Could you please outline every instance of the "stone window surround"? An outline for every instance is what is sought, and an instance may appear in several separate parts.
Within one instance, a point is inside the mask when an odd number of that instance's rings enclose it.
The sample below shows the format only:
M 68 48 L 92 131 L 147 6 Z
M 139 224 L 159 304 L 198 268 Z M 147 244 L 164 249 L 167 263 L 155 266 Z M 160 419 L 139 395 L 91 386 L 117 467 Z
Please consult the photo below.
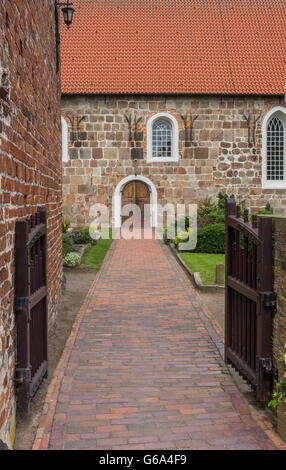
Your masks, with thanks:
M 69 155 L 68 132 L 68 125 L 64 117 L 61 117 L 61 121 L 62 139 L 62 161 L 65 162 L 69 161 Z
M 284 142 L 286 142 L 286 109 L 280 106 L 276 106 L 269 111 L 264 118 L 262 125 L 262 189 L 286 189 L 286 174 L 283 181 L 267 180 L 267 127 L 270 119 L 276 115 L 283 121 L 284 127 L 285 137 Z M 286 146 L 285 144 L 284 153 L 284 157 L 285 173 L 286 171 Z
M 157 113 L 150 117 L 147 123 L 147 163 L 156 162 L 177 162 L 179 159 L 178 140 L 179 142 L 179 127 L 176 118 L 169 113 L 161 112 L 163 113 Z M 171 123 L 172 127 L 172 157 L 152 157 L 152 130 L 154 122 L 162 118 L 165 119 Z

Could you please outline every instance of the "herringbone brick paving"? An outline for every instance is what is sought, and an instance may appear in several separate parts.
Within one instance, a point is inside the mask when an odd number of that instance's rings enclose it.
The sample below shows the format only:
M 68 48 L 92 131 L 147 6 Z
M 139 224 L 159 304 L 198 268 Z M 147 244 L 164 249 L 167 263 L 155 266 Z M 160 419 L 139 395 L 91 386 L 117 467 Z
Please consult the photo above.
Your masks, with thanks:
M 216 335 L 206 323 L 196 296 L 190 285 L 186 283 L 182 272 L 165 247 L 156 240 L 121 240 L 117 242 L 112 254 L 101 272 L 88 300 L 76 339 L 63 375 L 54 414 L 49 423 L 50 430 L 42 441 L 51 449 L 276 449 L 275 445 L 253 419 L 248 406 L 225 366 L 216 346 Z

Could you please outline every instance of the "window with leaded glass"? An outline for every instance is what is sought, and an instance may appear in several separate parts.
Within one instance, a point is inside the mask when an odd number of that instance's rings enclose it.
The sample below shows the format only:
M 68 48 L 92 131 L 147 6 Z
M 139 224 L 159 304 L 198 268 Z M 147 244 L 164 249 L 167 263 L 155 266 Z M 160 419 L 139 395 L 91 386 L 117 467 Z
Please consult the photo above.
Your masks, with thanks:
M 155 158 L 167 157 L 167 158 L 172 156 L 172 124 L 168 121 L 164 119 L 160 119 L 153 123 L 152 132 L 152 157 Z
M 152 115 L 148 120 L 147 125 L 147 163 L 156 162 L 175 162 L 179 160 L 179 151 L 178 147 L 179 137 L 179 129 L 177 119 L 172 114 L 163 112 Z
M 265 116 L 262 123 L 262 189 L 286 189 L 286 108 L 282 106 L 276 106 L 269 111 Z
M 284 124 L 278 116 L 273 116 L 270 120 L 267 126 L 267 148 L 266 171 L 266 177 L 267 181 L 284 181 L 285 177 L 285 133 Z

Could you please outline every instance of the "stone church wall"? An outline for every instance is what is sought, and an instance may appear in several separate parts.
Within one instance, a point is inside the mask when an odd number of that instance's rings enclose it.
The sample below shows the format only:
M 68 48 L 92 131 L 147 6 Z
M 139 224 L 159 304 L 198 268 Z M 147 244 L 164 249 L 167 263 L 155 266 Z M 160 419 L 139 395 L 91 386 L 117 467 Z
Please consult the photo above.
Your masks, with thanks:
M 235 195 L 237 199 L 245 200 L 247 205 L 251 210 L 264 209 L 268 200 L 276 213 L 284 213 L 286 209 L 286 190 L 262 190 L 262 164 L 261 160 L 262 136 L 261 126 L 264 117 L 271 108 L 284 105 L 284 97 L 182 96 L 80 96 L 65 95 L 62 101 L 62 115 L 66 120 L 69 127 L 70 138 L 69 159 L 63 166 L 64 216 L 72 221 L 74 225 L 84 225 L 90 222 L 89 209 L 94 203 L 105 203 L 111 210 L 113 194 L 119 181 L 135 172 L 151 180 L 156 186 L 159 203 L 196 203 L 207 197 L 215 198 L 220 191 Z M 176 118 L 179 128 L 179 162 L 147 163 L 147 121 L 153 115 L 160 112 L 169 113 Z M 128 120 L 131 117 L 132 127 L 130 136 Z M 84 115 L 84 120 L 77 126 L 76 118 L 81 119 Z M 250 115 L 250 129 L 246 119 Z M 193 118 L 193 131 L 189 128 Z M 135 118 L 138 122 L 135 134 Z M 133 168 L 137 159 L 137 169 Z

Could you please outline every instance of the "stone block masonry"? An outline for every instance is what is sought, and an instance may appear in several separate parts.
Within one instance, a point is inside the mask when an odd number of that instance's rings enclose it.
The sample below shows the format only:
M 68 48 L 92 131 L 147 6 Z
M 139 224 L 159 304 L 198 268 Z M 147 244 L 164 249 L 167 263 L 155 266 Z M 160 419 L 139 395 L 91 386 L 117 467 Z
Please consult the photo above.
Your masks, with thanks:
M 14 292 L 14 244 L 15 222 L 35 212 L 38 206 L 46 205 L 48 215 L 48 259 L 49 319 L 51 323 L 55 319 L 60 291 L 62 272 L 61 228 L 62 218 L 62 193 L 60 97 L 60 87 L 59 76 L 56 71 L 54 1 L 34 2 L 27 0 L 15 1 L 1 0 L 0 5 L 0 441 L 12 448 L 16 421 L 16 408 L 15 387 L 13 381 L 17 356 L 15 349 Z
M 248 207 L 253 210 L 264 209 L 268 200 L 276 213 L 286 213 L 286 190 L 278 190 L 262 189 L 262 158 L 261 154 L 262 142 L 262 121 L 268 111 L 276 106 L 284 106 L 284 97 L 218 96 L 152 96 L 134 95 L 86 96 L 64 95 L 62 101 L 62 114 L 71 128 L 68 115 L 85 116 L 85 120 L 81 122 L 77 140 L 70 142 L 69 161 L 64 163 L 63 173 L 64 177 L 64 216 L 72 221 L 74 225 L 83 225 L 89 222 L 89 209 L 95 202 L 107 204 L 111 210 L 114 191 L 118 182 L 127 176 L 134 174 L 134 160 L 137 159 L 137 172 L 155 184 L 158 194 L 158 203 L 196 203 L 207 197 L 215 198 L 220 191 L 235 195 L 238 200 L 245 200 Z M 179 160 L 175 162 L 147 162 L 147 122 L 150 117 L 160 112 L 168 112 L 177 119 L 179 130 Z M 255 128 L 255 145 L 249 145 L 248 139 L 253 137 L 253 117 L 260 116 Z M 252 117 L 250 135 L 244 115 Z M 132 121 L 132 132 L 130 137 L 130 128 L 127 118 Z M 191 116 L 193 121 L 192 140 L 190 129 Z M 137 122 L 137 128 L 135 133 L 135 117 Z M 184 120 L 188 126 L 186 131 Z

